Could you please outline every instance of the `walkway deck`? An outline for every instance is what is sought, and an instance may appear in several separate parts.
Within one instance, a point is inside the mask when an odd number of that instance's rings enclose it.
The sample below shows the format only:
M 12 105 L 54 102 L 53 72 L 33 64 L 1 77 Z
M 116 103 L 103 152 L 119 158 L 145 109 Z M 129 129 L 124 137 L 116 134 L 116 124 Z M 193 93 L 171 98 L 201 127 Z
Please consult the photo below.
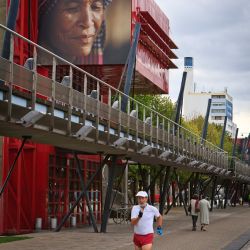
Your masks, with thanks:
M 207 232 L 196 231 L 196 232 L 191 231 L 191 217 L 184 215 L 183 208 L 174 208 L 164 219 L 164 236 L 156 236 L 154 246 L 154 250 L 165 250 L 169 249 L 174 250 L 195 250 L 206 249 L 213 250 L 222 249 L 226 250 L 249 249 L 250 233 L 250 208 L 247 206 L 239 207 L 229 207 L 226 209 L 215 209 L 211 214 L 211 223 Z M 110 224 L 108 228 L 108 233 L 104 234 L 91 233 L 92 228 L 85 228 L 70 230 L 64 230 L 58 233 L 48 232 L 43 232 L 29 235 L 35 238 L 27 240 L 3 244 L 1 246 L 1 250 L 10 250 L 23 249 L 27 250 L 40 249 L 47 250 L 51 249 L 56 250 L 85 250 L 83 249 L 128 250 L 133 249 L 132 238 L 132 227 L 127 224 L 120 225 Z
M 133 161 L 155 166 L 173 166 L 194 172 L 219 175 L 224 178 L 235 178 L 242 182 L 250 182 L 250 170 L 246 164 L 238 160 L 234 159 L 232 166 L 228 153 L 207 141 L 205 141 L 199 136 L 170 120 L 149 107 L 145 106 L 99 79 L 91 75 L 74 65 L 48 51 L 0 24 L 1 29 L 11 32 L 11 36 L 18 37 L 34 47 L 33 64 L 32 68 L 16 64 L 13 59 L 14 38 L 11 42 L 11 53 L 9 61 L 0 56 L 0 135 L 18 138 L 29 135 L 34 142 L 49 144 L 73 150 L 96 154 L 102 152 L 107 155 L 118 155 L 124 158 L 129 158 Z M 50 66 L 52 76 L 46 77 L 38 73 L 37 56 L 40 49 L 54 59 Z M 67 68 L 69 75 L 64 75 L 62 82 L 57 82 L 57 62 L 61 62 Z M 73 83 L 76 72 L 81 75 L 81 92 L 73 88 Z

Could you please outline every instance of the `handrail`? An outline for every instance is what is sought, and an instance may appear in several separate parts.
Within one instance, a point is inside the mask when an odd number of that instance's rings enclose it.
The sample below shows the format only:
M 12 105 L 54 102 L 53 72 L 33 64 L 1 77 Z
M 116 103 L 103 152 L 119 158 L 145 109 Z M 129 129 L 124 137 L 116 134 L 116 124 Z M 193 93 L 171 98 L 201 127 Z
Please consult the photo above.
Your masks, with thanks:
M 145 139 L 145 115 L 146 111 L 150 113 L 151 120 L 150 125 L 150 138 L 149 142 L 152 144 L 152 130 L 153 126 L 152 123 L 152 119 L 156 114 L 157 120 L 156 125 L 154 128 L 158 129 L 156 137 L 156 142 L 157 144 L 159 130 L 162 129 L 167 133 L 167 137 L 163 135 L 162 143 L 167 141 L 169 144 L 169 137 L 172 136 L 178 138 L 177 143 L 173 138 L 173 148 L 177 147 L 177 156 L 180 152 L 180 143 L 186 146 L 185 150 L 192 144 L 196 149 L 198 157 L 210 164 L 214 164 L 212 163 L 215 162 L 225 169 L 228 169 L 229 165 L 229 159 L 228 152 L 222 149 L 210 142 L 201 138 L 201 136 L 196 134 L 190 130 L 180 125 L 151 108 L 125 94 L 119 90 L 98 78 L 94 76 L 61 57 L 33 42 L 12 30 L 0 24 L 0 28 L 4 29 L 6 32 L 10 32 L 12 35 L 16 36 L 53 57 L 69 66 L 74 69 L 80 72 L 96 81 L 97 87 L 97 92 L 99 96 L 100 90 L 100 84 L 101 84 L 109 89 L 110 94 L 112 89 L 115 92 L 119 95 L 118 101 L 119 103 L 118 107 L 120 119 L 121 119 L 121 112 L 120 108 L 121 96 L 125 96 L 129 100 L 129 104 L 131 102 L 135 103 L 136 109 L 138 113 L 138 107 L 143 108 L 143 118 L 144 126 L 143 124 L 144 141 Z M 160 129 L 159 120 L 162 119 L 163 123 L 163 128 Z M 63 86 L 69 90 L 73 89 L 71 83 L 71 86 Z M 84 93 L 80 93 L 86 95 L 86 85 L 84 88 Z M 136 124 L 136 130 L 138 130 L 138 120 Z M 164 125 L 168 125 L 167 131 Z M 186 142 L 184 136 L 188 136 Z M 130 105 L 128 105 L 128 109 L 130 112 Z M 136 138 L 139 139 L 137 133 Z M 200 151 L 205 148 L 207 150 Z M 72 75 L 72 69 L 71 71 L 71 77 Z M 170 134 L 172 129 L 172 135 Z M 188 143 L 190 145 L 185 145 Z M 167 124 L 165 124 L 166 120 Z M 199 144 L 199 148 L 197 147 Z M 110 107 L 110 100 L 109 105 Z M 190 143 L 191 138 L 191 144 Z
M 133 102 L 134 102 L 145 108 L 151 112 L 155 113 L 155 114 L 164 119 L 165 119 L 170 122 L 174 125 L 184 130 L 190 134 L 191 134 L 200 140 L 202 139 L 201 136 L 198 135 L 194 133 L 188 129 L 176 123 L 167 117 L 166 117 L 158 112 L 138 101 L 125 94 L 124 93 L 98 78 L 94 76 L 80 68 L 70 62 L 59 56 L 39 45 L 33 42 L 14 31 L 8 28 L 1 24 L 0 23 L 0 28 L 2 28 L 7 31 L 10 32 L 15 35 L 27 42 L 40 49 L 52 56 L 67 64 L 73 68 L 87 75 L 93 79 L 113 90 L 121 95 L 126 97 Z M 202 140 L 216 149 L 221 152 L 227 152 L 212 143 L 204 139 Z

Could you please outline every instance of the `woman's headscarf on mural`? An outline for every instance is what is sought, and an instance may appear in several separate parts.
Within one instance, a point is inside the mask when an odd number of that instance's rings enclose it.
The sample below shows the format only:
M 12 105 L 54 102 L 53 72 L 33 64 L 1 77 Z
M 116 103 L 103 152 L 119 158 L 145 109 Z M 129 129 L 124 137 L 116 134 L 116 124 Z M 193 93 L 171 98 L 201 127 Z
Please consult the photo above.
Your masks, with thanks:
M 75 63 L 78 64 L 102 64 L 103 62 L 103 52 L 106 34 L 106 25 L 104 20 L 101 27 L 101 28 L 94 42 L 90 55 L 86 57 L 81 57 L 77 58 Z M 60 0 L 39 0 L 39 19 L 42 20 L 44 16 L 49 14 Z M 103 0 L 104 8 L 106 8 L 112 1 L 113 0 Z

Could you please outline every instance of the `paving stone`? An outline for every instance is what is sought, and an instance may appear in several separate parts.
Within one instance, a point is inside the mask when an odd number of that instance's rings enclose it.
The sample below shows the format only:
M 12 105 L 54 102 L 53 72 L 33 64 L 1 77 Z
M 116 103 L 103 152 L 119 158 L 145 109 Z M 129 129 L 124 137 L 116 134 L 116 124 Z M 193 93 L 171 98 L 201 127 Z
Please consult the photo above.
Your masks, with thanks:
M 166 216 L 164 216 L 164 236 L 155 236 L 154 245 L 154 250 L 190 250 L 209 249 L 207 250 L 225 249 L 231 245 L 236 250 L 244 246 L 244 250 L 250 249 L 247 242 L 250 241 L 250 208 L 246 206 L 242 207 L 230 207 L 226 209 L 215 209 L 210 215 L 210 224 L 206 232 L 199 231 L 191 232 L 191 216 L 185 216 L 184 208 L 175 208 Z M 133 230 L 132 226 L 128 224 L 116 225 L 110 220 L 108 227 L 107 233 L 93 233 L 93 229 L 89 227 L 70 229 L 65 229 L 57 233 L 50 231 L 44 231 L 27 235 L 33 237 L 32 239 L 7 243 L 0 245 L 0 250 L 65 250 L 90 250 L 94 249 L 103 250 L 130 250 L 134 249 L 132 241 Z

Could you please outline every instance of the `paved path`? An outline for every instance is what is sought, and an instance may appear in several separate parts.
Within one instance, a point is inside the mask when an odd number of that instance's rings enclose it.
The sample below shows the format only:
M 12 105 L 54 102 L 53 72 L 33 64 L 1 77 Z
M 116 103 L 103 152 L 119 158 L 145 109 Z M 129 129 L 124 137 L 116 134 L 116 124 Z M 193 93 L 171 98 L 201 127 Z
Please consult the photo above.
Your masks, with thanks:
M 211 214 L 211 224 L 206 232 L 197 231 L 195 232 L 191 231 L 191 216 L 185 216 L 183 208 L 174 208 L 166 217 L 164 223 L 164 236 L 155 236 L 154 250 L 205 250 L 214 250 L 218 249 L 231 250 L 235 250 L 239 249 L 250 250 L 250 208 L 246 206 L 234 208 L 230 207 L 226 209 L 215 209 Z M 108 250 L 133 250 L 132 237 L 132 228 L 129 224 L 121 225 L 110 224 L 108 227 L 108 233 L 104 234 L 100 234 L 92 233 L 91 227 L 71 230 L 64 230 L 58 233 L 50 232 L 49 231 L 32 234 L 29 235 L 34 238 L 26 240 L 2 244 L 0 246 L 0 250 L 31 250 L 35 249 L 52 250 L 89 250 L 93 249 Z

